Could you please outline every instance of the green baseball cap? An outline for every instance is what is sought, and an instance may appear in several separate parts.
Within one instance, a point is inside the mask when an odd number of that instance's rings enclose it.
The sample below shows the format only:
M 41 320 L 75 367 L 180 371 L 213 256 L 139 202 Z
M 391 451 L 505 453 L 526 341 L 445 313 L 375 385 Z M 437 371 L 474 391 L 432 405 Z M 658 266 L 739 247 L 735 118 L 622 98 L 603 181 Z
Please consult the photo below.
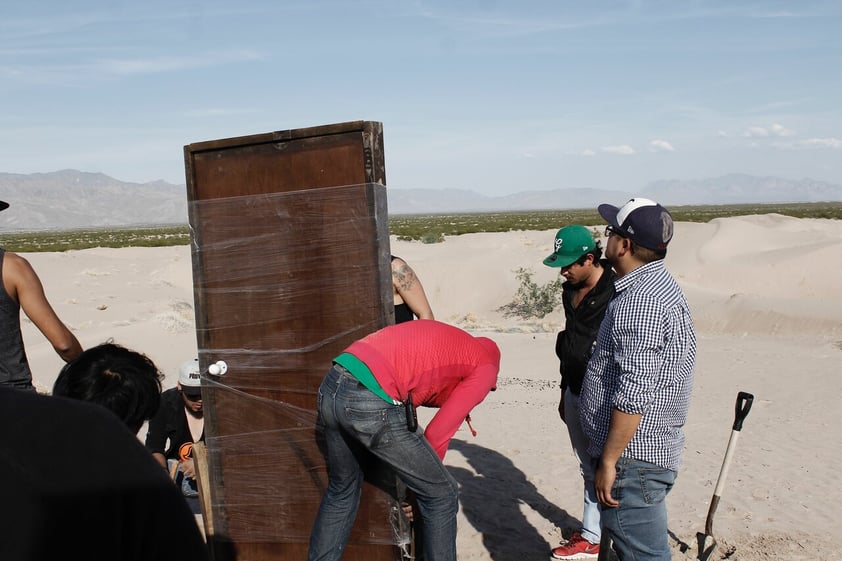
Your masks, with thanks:
M 554 252 L 544 259 L 543 263 L 550 267 L 567 267 L 575 262 L 584 255 L 594 250 L 596 245 L 592 234 L 585 226 L 579 225 L 570 225 L 559 230 L 556 235 L 554 245 Z

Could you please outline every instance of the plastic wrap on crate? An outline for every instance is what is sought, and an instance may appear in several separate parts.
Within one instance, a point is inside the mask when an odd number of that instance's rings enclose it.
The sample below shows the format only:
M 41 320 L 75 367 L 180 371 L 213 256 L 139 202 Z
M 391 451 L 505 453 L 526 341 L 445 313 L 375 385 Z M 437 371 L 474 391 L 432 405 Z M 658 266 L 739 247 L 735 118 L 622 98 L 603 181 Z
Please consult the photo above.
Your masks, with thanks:
M 306 542 L 327 481 L 326 466 L 317 435 L 315 406 L 317 389 L 333 358 L 352 342 L 391 322 L 392 306 L 387 222 L 384 187 L 374 183 L 193 201 L 191 230 L 194 286 L 197 301 L 197 333 L 200 361 L 204 367 L 223 359 L 229 370 L 222 376 L 204 375 L 203 393 L 206 404 L 206 441 L 215 535 L 238 542 Z M 372 464 L 365 491 L 376 498 L 363 502 L 350 542 L 359 543 L 407 545 L 410 526 L 394 500 L 396 479 Z

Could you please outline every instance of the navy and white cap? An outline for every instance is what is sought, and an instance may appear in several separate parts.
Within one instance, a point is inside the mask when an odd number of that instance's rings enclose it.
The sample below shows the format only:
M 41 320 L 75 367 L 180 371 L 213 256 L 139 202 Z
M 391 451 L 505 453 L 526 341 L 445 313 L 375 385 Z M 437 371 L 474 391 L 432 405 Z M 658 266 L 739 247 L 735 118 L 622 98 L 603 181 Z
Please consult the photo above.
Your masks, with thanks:
M 620 235 L 627 237 L 642 247 L 654 250 L 665 250 L 673 236 L 673 222 L 672 217 L 668 210 L 656 202 L 645 198 L 637 197 L 630 200 L 620 208 L 607 204 L 599 205 L 598 212 Z

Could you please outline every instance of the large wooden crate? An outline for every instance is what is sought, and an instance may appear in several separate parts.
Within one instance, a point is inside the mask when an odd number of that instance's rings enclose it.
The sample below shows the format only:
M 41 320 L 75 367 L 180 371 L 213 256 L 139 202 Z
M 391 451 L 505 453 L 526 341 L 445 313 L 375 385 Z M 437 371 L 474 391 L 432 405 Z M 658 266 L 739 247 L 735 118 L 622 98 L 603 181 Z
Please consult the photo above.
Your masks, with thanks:
M 203 368 L 222 359 L 230 368 L 224 376 L 206 376 L 203 383 L 209 498 L 213 527 L 208 529 L 213 557 L 218 560 L 305 559 L 310 530 L 326 483 L 325 463 L 315 438 L 316 391 L 333 358 L 353 341 L 393 321 L 382 129 L 381 123 L 361 121 L 189 144 L 184 148 L 191 232 L 196 324 L 200 361 Z M 366 483 L 362 506 L 344 559 L 364 561 L 398 559 L 403 530 L 392 519 L 395 508 L 388 494 Z

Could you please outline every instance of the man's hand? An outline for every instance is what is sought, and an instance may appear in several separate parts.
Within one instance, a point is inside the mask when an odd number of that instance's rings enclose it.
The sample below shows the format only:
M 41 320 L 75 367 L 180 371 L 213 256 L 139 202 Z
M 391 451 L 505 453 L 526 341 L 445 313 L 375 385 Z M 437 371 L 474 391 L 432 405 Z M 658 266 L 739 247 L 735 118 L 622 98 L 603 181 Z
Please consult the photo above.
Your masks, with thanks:
M 414 522 L 414 511 L 413 506 L 417 507 L 417 500 L 415 494 L 412 490 L 407 488 L 405 497 L 401 501 L 401 507 L 403 511 L 409 522 Z
M 179 465 L 180 469 L 185 476 L 191 479 L 195 479 L 195 471 L 193 459 L 189 457 L 189 459 L 182 461 Z
M 598 464 L 595 476 L 595 489 L 598 500 L 605 507 L 619 507 L 619 502 L 614 499 L 611 493 L 616 477 L 616 464 L 638 428 L 642 415 L 625 413 L 614 408 L 611 414 L 609 430 Z
M 401 503 L 401 507 L 403 511 L 409 522 L 413 522 L 414 518 L 413 509 L 411 504 L 405 501 Z
M 612 490 L 616 477 L 616 464 L 611 462 L 607 462 L 603 459 L 599 460 L 594 481 L 596 494 L 598 501 L 605 507 L 614 508 L 619 506 L 619 502 L 614 499 L 612 495 Z

